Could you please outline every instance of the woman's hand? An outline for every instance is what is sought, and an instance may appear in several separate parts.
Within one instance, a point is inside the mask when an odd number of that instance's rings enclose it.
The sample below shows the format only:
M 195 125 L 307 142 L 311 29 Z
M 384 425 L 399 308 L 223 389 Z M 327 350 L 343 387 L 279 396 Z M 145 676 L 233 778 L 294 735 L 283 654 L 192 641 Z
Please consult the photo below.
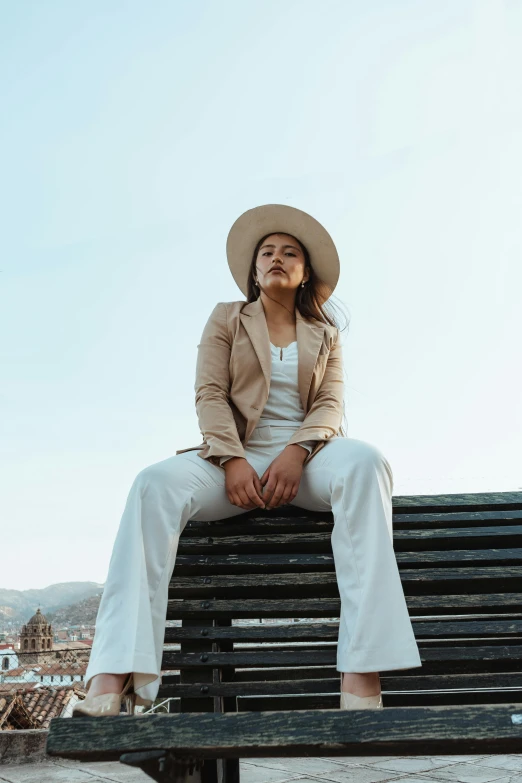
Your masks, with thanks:
M 290 444 L 271 463 L 261 478 L 261 484 L 266 491 L 263 496 L 266 501 L 266 508 L 271 509 L 290 502 L 297 494 L 303 469 L 303 464 L 308 452 L 305 448 L 297 444 Z
M 247 460 L 241 457 L 232 457 L 222 464 L 226 472 L 225 485 L 226 492 L 230 502 L 246 510 L 252 509 L 256 507 L 265 508 L 265 503 L 262 497 L 262 488 L 260 480 L 257 473 Z

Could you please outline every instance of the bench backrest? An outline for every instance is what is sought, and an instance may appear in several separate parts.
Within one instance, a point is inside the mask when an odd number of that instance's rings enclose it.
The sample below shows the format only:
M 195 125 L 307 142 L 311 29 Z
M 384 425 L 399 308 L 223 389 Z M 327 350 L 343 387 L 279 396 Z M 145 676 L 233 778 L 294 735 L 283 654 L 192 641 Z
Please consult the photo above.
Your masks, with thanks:
M 333 709 L 339 706 L 339 675 L 335 668 L 340 604 L 330 539 L 333 526 L 333 515 L 313 513 L 289 506 L 267 512 L 252 511 L 238 517 L 211 523 L 189 521 L 182 534 L 171 583 L 159 697 L 175 697 L 170 711 L 192 712 L 297 709 Z M 393 498 L 394 548 L 407 603 L 421 655 L 422 668 L 379 673 L 386 706 L 502 703 L 520 700 L 522 685 L 522 492 L 400 497 Z

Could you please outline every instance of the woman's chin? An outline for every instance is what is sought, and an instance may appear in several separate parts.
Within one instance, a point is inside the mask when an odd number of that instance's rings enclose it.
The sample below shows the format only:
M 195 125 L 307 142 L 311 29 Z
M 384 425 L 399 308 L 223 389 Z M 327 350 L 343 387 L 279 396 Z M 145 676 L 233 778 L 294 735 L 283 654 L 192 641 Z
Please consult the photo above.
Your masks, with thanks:
M 289 287 L 286 280 L 281 280 L 277 279 L 284 276 L 280 275 L 273 275 L 273 279 L 268 282 L 265 286 L 266 290 L 276 293 L 280 291 L 288 291 Z

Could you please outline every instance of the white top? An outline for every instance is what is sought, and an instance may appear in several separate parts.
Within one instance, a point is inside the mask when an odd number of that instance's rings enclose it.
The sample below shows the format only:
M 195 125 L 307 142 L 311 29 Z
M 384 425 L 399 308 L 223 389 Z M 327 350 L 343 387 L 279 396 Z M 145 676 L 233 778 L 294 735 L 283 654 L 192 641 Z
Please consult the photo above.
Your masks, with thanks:
M 271 368 L 271 378 L 268 398 L 257 426 L 269 425 L 276 426 L 282 426 L 290 422 L 303 422 L 305 415 L 298 389 L 298 359 L 297 340 L 282 349 L 270 343 L 272 363 Z
M 298 387 L 298 357 L 297 340 L 283 348 L 277 347 L 270 342 L 272 361 L 271 378 L 268 398 L 257 425 L 284 426 L 291 422 L 303 422 L 305 414 L 300 397 Z M 298 442 L 311 452 L 315 444 L 313 440 Z M 231 457 L 223 456 L 220 460 L 221 465 Z

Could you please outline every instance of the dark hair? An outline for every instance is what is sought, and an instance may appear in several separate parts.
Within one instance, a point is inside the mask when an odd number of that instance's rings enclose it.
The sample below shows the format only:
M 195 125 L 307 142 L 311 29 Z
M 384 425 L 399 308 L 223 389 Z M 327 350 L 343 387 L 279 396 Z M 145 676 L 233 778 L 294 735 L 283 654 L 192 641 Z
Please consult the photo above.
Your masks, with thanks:
M 316 274 L 311 264 L 309 252 L 303 243 L 292 234 L 288 234 L 297 241 L 302 250 L 305 261 L 305 270 L 309 269 L 309 277 L 304 287 L 299 286 L 296 292 L 296 307 L 304 318 L 315 320 L 332 325 L 342 331 L 348 322 L 341 329 L 338 318 L 328 310 L 336 307 L 330 303 L 330 289 Z M 247 299 L 249 303 L 256 300 L 260 293 L 254 282 L 254 278 L 257 256 L 260 248 L 267 237 L 273 234 L 287 232 L 269 232 L 258 241 L 254 250 L 250 266 L 247 283 Z M 344 437 L 348 437 L 345 405 L 343 399 L 343 422 L 340 427 L 339 433 Z

